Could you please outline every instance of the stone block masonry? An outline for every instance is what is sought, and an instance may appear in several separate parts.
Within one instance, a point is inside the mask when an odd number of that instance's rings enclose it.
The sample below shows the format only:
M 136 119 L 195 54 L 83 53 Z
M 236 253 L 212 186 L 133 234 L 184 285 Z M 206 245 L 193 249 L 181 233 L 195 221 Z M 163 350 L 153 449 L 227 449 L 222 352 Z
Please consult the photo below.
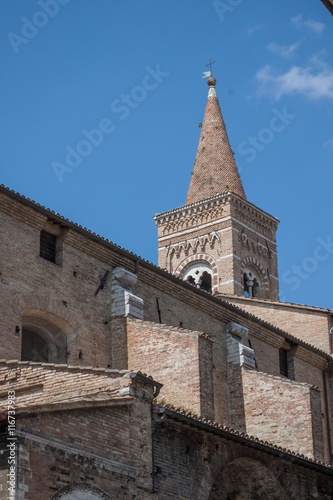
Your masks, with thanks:
M 144 304 L 143 300 L 132 293 L 132 287 L 137 283 L 137 276 L 126 269 L 118 267 L 113 270 L 111 275 L 112 285 L 112 297 L 111 306 L 112 318 L 121 317 L 132 317 L 140 319 L 143 319 L 144 313 Z

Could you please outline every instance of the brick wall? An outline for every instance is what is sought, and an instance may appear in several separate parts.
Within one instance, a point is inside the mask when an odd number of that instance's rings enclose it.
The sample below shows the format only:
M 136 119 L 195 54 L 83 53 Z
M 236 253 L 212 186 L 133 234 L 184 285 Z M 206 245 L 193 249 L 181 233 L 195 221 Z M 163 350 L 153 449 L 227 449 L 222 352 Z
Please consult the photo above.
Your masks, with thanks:
M 141 422 L 135 418 L 135 423 L 129 416 L 128 412 L 121 409 L 112 408 L 58 413 L 40 415 L 38 419 L 32 417 L 19 421 L 19 427 L 34 434 L 31 439 L 29 432 L 24 436 L 20 436 L 20 446 L 19 455 L 20 459 L 19 488 L 25 492 L 24 500 L 44 500 L 65 486 L 74 483 L 90 484 L 108 493 L 112 498 L 127 499 L 136 493 L 138 484 L 144 484 L 146 488 L 151 488 L 150 480 L 151 468 L 151 450 L 146 432 L 143 432 L 146 421 L 141 413 Z M 136 425 L 141 429 L 141 436 L 136 431 Z M 140 471 L 138 471 L 139 461 L 138 457 L 141 457 Z
M 242 369 L 243 398 L 244 402 L 246 433 L 256 436 L 259 432 L 262 439 L 313 458 L 323 460 L 323 446 L 321 408 L 319 390 L 309 386 L 285 379 L 246 369 Z M 316 426 L 316 436 L 313 435 L 313 430 Z
M 295 499 L 310 500 L 314 498 L 321 500 L 328 500 L 333 493 L 333 482 L 332 477 L 299 466 L 292 459 L 288 461 L 282 458 L 282 454 L 274 458 L 264 451 L 255 450 L 249 446 L 242 446 L 238 443 L 230 441 L 209 432 L 204 432 L 170 419 L 157 426 L 154 434 L 155 484 L 157 498 L 168 500 L 178 499 L 200 500 L 204 498 L 215 500 L 231 498 L 265 500 L 284 500 Z
M 29 315 L 47 313 L 55 318 L 61 318 L 65 333 L 71 339 L 67 357 L 68 363 L 107 366 L 110 362 L 110 327 L 107 323 L 110 309 L 110 295 L 106 288 L 95 296 L 95 292 L 107 267 L 105 264 L 75 249 L 66 243 L 66 237 L 63 246 L 63 264 L 59 266 L 39 257 L 39 229 L 0 213 L 0 223 L 2 228 L 0 266 L 2 285 L 5 291 L 0 307 L 1 321 L 1 330 L 0 334 L 2 358 L 11 359 L 21 359 L 21 343 L 22 319 L 27 310 Z
M 188 409 L 194 413 L 209 418 L 214 418 L 212 376 L 212 341 L 198 332 L 193 332 L 137 320 L 128 320 L 127 325 L 128 355 L 129 370 L 134 367 L 147 373 L 164 385 L 159 398 L 167 404 Z
M 331 325 L 331 318 L 327 311 L 290 304 L 261 302 L 254 299 L 250 299 L 234 297 L 228 297 L 227 300 L 237 305 L 243 309 L 275 325 L 298 338 L 329 353 L 331 352 L 329 332 Z
M 241 311 L 162 272 L 143 260 L 96 237 L 71 226 L 64 231 L 62 266 L 53 264 L 39 257 L 39 232 L 47 223 L 47 216 L 0 192 L 0 202 L 4 211 L 0 216 L 1 231 L 0 236 L 1 249 L 0 262 L 1 281 L 4 293 L 0 308 L 1 325 L 0 334 L 2 358 L 20 358 L 22 318 L 33 314 L 51 321 L 64 332 L 68 341 L 68 351 L 67 362 L 77 365 L 126 368 L 128 364 L 125 342 L 127 337 L 124 318 L 111 319 L 111 279 L 107 280 L 102 289 L 96 292 L 106 271 L 112 267 L 121 266 L 137 274 L 138 280 L 133 287 L 133 293 L 144 300 L 144 321 L 162 322 L 175 328 L 181 345 L 184 330 L 194 330 L 186 334 L 188 339 L 197 338 L 196 342 L 190 342 L 190 355 L 199 360 L 194 380 L 203 379 L 203 372 L 208 383 L 196 386 L 197 412 L 211 414 L 211 406 L 214 400 L 214 419 L 220 422 L 229 423 L 231 394 L 234 389 L 228 385 L 225 326 L 228 321 L 236 321 L 248 328 L 259 371 L 279 375 L 278 350 L 285 344 L 285 335 Z M 294 361 L 294 376 L 297 381 L 320 386 L 323 413 L 327 413 L 323 403 L 322 371 L 328 365 L 325 356 L 303 346 L 301 357 L 298 349 Z M 201 331 L 213 337 L 212 378 L 208 377 L 210 362 L 205 354 L 200 358 L 198 352 L 204 353 L 206 340 L 196 337 L 196 331 Z M 247 301 L 243 299 L 239 304 L 248 304 L 250 312 L 258 314 L 267 309 L 267 321 L 271 321 L 270 302 Z M 147 366 L 132 366 L 147 372 L 155 360 L 147 358 Z M 293 324 L 292 334 L 302 316 L 288 317 Z M 190 364 L 184 350 L 180 357 Z M 164 334 L 163 341 L 168 345 L 170 338 Z M 199 391 L 203 405 L 198 407 Z M 311 328 L 314 332 L 318 323 L 314 322 Z M 178 395 L 178 400 L 184 405 L 184 400 Z M 328 452 L 325 448 L 325 458 L 329 459 Z M 325 447 L 328 440 L 324 433 Z
M 219 421 L 226 421 L 228 413 L 228 395 L 229 391 L 226 374 L 227 373 L 226 352 L 225 322 L 229 319 L 220 309 L 222 314 L 218 318 L 210 309 L 209 296 L 205 297 L 204 295 L 199 298 L 191 286 L 188 291 L 191 295 L 190 300 L 185 302 L 182 298 L 185 298 L 183 290 L 179 289 L 171 283 L 165 281 L 160 284 L 158 277 L 155 281 L 155 286 L 151 285 L 147 286 L 147 281 L 151 279 L 150 273 L 146 276 L 141 277 L 140 273 L 143 272 L 139 270 L 139 279 L 137 284 L 134 289 L 135 293 L 144 299 L 145 319 L 159 323 L 159 318 L 157 308 L 156 298 L 158 298 L 162 324 L 172 325 L 177 328 L 181 325 L 182 328 L 206 333 L 214 339 L 213 350 L 213 383 L 214 395 L 215 419 Z M 234 318 L 233 313 L 230 318 Z
M 16 422 L 15 431 L 18 453 L 18 499 L 33 500 L 44 500 L 66 485 L 83 482 L 105 490 L 114 498 L 128 498 L 143 490 L 152 491 L 152 443 L 151 404 L 153 397 L 153 381 L 135 373 L 72 368 L 60 366 L 11 362 L 3 365 L 0 370 L 1 398 L 1 418 L 5 418 L 5 406 L 8 390 L 15 391 Z

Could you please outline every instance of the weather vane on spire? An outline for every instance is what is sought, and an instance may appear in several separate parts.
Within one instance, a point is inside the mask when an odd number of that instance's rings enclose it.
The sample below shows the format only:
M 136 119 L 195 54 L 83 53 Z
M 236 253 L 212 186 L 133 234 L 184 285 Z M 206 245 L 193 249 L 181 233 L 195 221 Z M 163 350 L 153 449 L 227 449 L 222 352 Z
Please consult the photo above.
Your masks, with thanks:
M 203 72 L 203 78 L 208 78 L 213 76 L 212 69 L 212 64 L 213 64 L 217 61 L 213 61 L 210 59 L 208 64 L 206 64 L 206 67 L 210 66 L 210 70 L 208 71 Z

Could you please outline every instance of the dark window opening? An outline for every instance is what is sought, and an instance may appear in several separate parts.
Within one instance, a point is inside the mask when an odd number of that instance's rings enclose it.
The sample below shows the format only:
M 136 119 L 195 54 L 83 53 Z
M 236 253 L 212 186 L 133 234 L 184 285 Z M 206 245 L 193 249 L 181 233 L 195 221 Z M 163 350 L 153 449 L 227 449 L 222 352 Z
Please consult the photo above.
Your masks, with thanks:
M 250 274 L 244 273 L 243 277 L 244 289 L 244 296 L 247 297 L 258 297 L 260 294 L 260 285 L 257 279 L 253 276 L 251 272 L 248 273 Z
M 285 349 L 281 349 L 283 348 L 279 349 L 279 360 L 280 374 L 286 377 L 290 376 L 289 375 L 288 366 L 288 351 Z
M 200 281 L 200 288 L 205 291 L 210 292 L 212 291 L 212 279 L 210 274 L 206 271 L 204 271 L 201 276 Z
M 56 236 L 52 234 L 42 230 L 40 234 L 40 257 L 54 263 L 56 263 L 56 248 L 57 238 Z
M 21 357 L 22 361 L 47 362 L 49 362 L 49 350 L 48 345 L 44 338 L 36 332 L 23 329 L 22 332 L 22 352 Z
M 193 285 L 195 285 L 195 280 L 190 274 L 187 278 L 187 282 Z
M 248 278 L 246 273 L 245 272 L 243 276 L 244 286 L 244 296 L 246 297 L 250 297 L 250 293 L 248 283 Z

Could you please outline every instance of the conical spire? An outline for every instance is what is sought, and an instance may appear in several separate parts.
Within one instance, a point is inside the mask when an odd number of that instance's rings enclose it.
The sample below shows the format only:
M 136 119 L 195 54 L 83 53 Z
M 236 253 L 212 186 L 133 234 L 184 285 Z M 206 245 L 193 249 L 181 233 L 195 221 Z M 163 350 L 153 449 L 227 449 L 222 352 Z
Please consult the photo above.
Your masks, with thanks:
M 232 192 L 245 199 L 246 197 L 230 144 L 215 88 L 216 82 L 216 78 L 210 77 L 208 80 L 209 89 L 207 103 L 194 167 L 191 178 L 186 204 L 189 204 L 206 199 L 221 193 Z

